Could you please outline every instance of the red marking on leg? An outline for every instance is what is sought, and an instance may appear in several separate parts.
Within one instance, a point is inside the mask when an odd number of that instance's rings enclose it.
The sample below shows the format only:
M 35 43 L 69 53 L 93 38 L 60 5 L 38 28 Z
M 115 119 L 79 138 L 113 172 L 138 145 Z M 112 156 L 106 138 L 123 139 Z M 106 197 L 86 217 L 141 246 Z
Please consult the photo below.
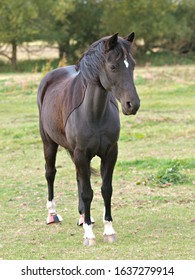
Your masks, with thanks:
M 58 223 L 62 221 L 62 218 L 55 213 L 51 213 L 51 215 L 50 213 L 47 219 L 47 224 L 56 223 Z
M 79 219 L 78 224 L 80 226 L 82 226 L 84 223 L 85 214 L 81 214 Z
M 55 221 L 55 215 L 51 214 L 50 213 L 49 219 L 49 223 L 54 223 Z

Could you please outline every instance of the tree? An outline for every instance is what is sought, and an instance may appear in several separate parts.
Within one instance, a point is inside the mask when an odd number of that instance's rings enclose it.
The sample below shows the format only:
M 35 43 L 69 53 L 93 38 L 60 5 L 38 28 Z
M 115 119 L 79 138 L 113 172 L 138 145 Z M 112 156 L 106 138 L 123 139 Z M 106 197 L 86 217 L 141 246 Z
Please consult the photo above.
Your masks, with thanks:
M 11 44 L 12 48 L 12 52 L 11 56 L 4 52 L 0 52 L 0 54 L 5 56 L 10 59 L 14 69 L 16 68 L 17 56 L 17 45 L 25 41 L 29 41 L 33 39 L 34 35 L 39 31 L 31 25 L 33 20 L 37 17 L 37 13 L 36 8 L 32 1 L 12 0 L 1 0 L 0 9 L 0 42 L 4 44 Z
M 140 45 L 139 49 L 145 52 L 152 49 L 155 47 L 165 47 L 169 49 L 179 49 L 184 43 L 194 46 L 195 42 L 194 22 L 195 20 L 195 4 L 194 0 L 166 0 L 162 1 L 152 0 L 110 0 L 106 0 L 104 3 L 104 13 L 102 19 L 102 23 L 105 29 L 109 32 L 120 32 L 123 36 L 133 30 L 136 34 L 137 41 L 140 39 L 144 44 Z
M 175 2 L 175 8 L 173 14 L 175 18 L 176 23 L 172 28 L 170 39 L 167 43 L 170 49 L 174 50 L 178 50 L 182 52 L 195 51 L 195 29 L 194 25 L 195 19 L 195 1 L 193 0 L 181 0 Z
M 54 19 L 56 19 L 64 2 L 63 0 L 45 0 L 47 1 L 36 0 L 32 1 L 28 0 L 1 0 L 0 5 L 0 44 L 1 48 L 0 51 L 0 55 L 4 56 L 10 60 L 14 69 L 16 69 L 17 59 L 17 46 L 22 44 L 24 42 L 30 42 L 37 39 L 48 40 L 48 36 L 54 40 L 55 40 L 55 34 L 53 31 L 53 25 Z M 11 45 L 12 49 L 11 55 L 7 53 L 6 48 L 2 48 L 7 44 Z
M 83 51 L 85 50 L 87 46 L 99 38 L 101 31 L 101 18 L 103 11 L 102 1 L 92 0 L 73 0 L 69 1 L 69 5 L 64 11 L 64 17 L 61 17 L 61 19 L 56 20 L 55 27 L 57 34 L 57 40 L 59 48 L 59 53 L 61 59 L 65 53 L 69 63 L 75 63 L 75 62 Z

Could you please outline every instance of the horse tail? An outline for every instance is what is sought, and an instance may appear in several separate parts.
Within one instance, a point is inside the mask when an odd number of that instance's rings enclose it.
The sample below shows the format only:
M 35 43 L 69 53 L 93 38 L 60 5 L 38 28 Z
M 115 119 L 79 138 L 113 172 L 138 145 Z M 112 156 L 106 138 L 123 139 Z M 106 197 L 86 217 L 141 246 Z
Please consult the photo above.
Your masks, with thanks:
M 90 166 L 90 170 L 92 175 L 96 177 L 99 176 L 99 171 L 96 169 Z

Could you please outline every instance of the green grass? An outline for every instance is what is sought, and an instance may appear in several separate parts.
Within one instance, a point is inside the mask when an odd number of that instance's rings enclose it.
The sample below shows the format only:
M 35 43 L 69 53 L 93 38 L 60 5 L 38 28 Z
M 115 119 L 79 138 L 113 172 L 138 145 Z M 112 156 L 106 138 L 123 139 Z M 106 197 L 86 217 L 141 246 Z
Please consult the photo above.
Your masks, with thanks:
M 36 72 L 42 72 L 42 69 L 44 69 L 48 63 L 48 61 L 51 65 L 51 68 L 55 68 L 58 67 L 59 61 L 59 59 L 50 59 L 49 57 L 46 59 L 39 59 L 23 60 L 19 60 L 17 63 L 17 69 L 14 71 L 19 73 L 23 72 L 24 73 L 29 72 L 27 73 Z M 5 62 L 1 60 L 0 61 L 0 72 L 9 73 L 10 73 L 14 72 L 11 63 L 7 61 Z M 50 68 L 49 70 L 51 70 Z
M 145 54 L 144 55 L 137 53 L 137 57 L 136 60 L 139 66 L 140 65 L 145 65 L 156 66 L 175 65 L 192 65 L 194 60 L 194 56 L 195 56 L 194 52 L 185 53 L 185 54 L 180 53 L 176 53 L 169 51 L 163 50 L 165 51 L 152 52 L 148 52 Z
M 119 144 L 119 155 L 115 170 L 113 184 L 114 188 L 112 204 L 114 227 L 117 233 L 117 242 L 113 244 L 104 244 L 102 235 L 103 231 L 102 219 L 103 203 L 100 190 L 101 182 L 100 177 L 93 177 L 92 182 L 94 193 L 94 199 L 92 205 L 92 214 L 96 221 L 94 230 L 97 240 L 97 246 L 89 248 L 83 247 L 82 242 L 83 230 L 75 225 L 78 218 L 77 207 L 77 191 L 74 166 L 65 151 L 61 148 L 58 153 L 57 164 L 58 173 L 56 177 L 55 196 L 58 211 L 64 219 L 61 224 L 46 226 L 45 222 L 47 214 L 46 206 L 47 196 L 47 189 L 44 174 L 44 164 L 42 148 L 38 127 L 38 113 L 36 103 L 36 91 L 41 75 L 29 74 L 0 75 L 0 149 L 1 155 L 0 172 L 1 176 L 0 187 L 0 211 L 2 216 L 0 231 L 0 259 L 195 259 L 194 247 L 195 227 L 195 147 L 194 143 L 195 135 L 195 117 L 194 66 L 167 66 L 165 67 L 152 67 L 136 68 L 135 74 L 137 89 L 141 99 L 141 108 L 137 115 L 129 117 L 121 115 L 121 132 Z M 92 167 L 98 168 L 100 159 L 94 158 Z

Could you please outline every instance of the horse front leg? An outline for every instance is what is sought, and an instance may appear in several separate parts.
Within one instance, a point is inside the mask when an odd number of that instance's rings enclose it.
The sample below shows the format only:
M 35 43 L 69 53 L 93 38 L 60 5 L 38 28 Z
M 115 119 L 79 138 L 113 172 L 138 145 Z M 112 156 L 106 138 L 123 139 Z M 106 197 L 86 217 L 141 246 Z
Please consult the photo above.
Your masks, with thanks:
M 79 210 L 83 217 L 84 240 L 84 245 L 88 246 L 95 245 L 95 236 L 92 229 L 92 223 L 90 214 L 91 204 L 93 197 L 93 191 L 91 187 L 90 178 L 90 161 L 83 152 L 78 149 L 75 149 L 74 154 L 74 162 L 76 166 L 77 172 L 77 179 L 79 191 Z
M 80 216 L 80 217 L 77 223 L 78 226 L 83 226 L 84 222 L 84 215 L 85 217 L 84 210 L 84 204 L 81 196 L 82 188 L 80 181 L 78 171 L 76 175 L 78 190 L 78 209 Z
M 80 217 L 77 223 L 78 226 L 83 226 L 84 222 L 85 214 L 84 206 L 84 202 L 83 202 L 81 194 L 82 192 L 82 187 L 80 181 L 78 172 L 77 171 L 76 180 L 77 178 L 78 194 L 78 211 L 80 215 Z M 92 216 L 91 219 L 92 224 L 96 223 L 95 222 Z
M 101 160 L 101 170 L 102 182 L 102 186 L 101 190 L 104 201 L 104 212 L 103 217 L 104 231 L 103 236 L 104 234 L 104 241 L 107 242 L 111 243 L 115 241 L 116 239 L 116 234 L 113 228 L 112 223 L 111 207 L 112 187 L 112 179 L 114 168 L 117 158 L 118 152 L 118 148 L 117 143 L 109 152 L 105 158 Z

